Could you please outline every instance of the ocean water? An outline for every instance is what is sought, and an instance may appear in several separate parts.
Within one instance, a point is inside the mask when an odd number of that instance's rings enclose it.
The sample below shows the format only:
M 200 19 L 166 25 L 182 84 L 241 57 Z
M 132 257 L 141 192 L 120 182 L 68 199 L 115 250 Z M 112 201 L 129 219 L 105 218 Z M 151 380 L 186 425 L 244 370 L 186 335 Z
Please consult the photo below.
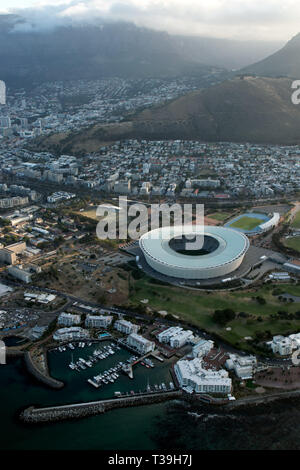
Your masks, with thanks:
M 248 408 L 243 407 L 230 412 L 222 408 L 213 408 L 204 405 L 192 406 L 177 400 L 162 404 L 116 410 L 101 415 L 75 421 L 35 425 L 24 425 L 18 419 L 19 411 L 30 404 L 47 405 L 86 400 L 100 396 L 100 392 L 86 384 L 84 379 L 80 385 L 79 378 L 81 374 L 77 375 L 76 379 L 69 374 L 74 372 L 66 369 L 64 361 L 68 362 L 68 356 L 63 354 L 49 357 L 52 374 L 67 381 L 65 388 L 59 391 L 50 389 L 40 384 L 28 374 L 21 359 L 10 359 L 7 365 L 0 365 L 0 412 L 1 418 L 0 449 L 34 449 L 38 450 L 75 449 L 121 450 L 164 449 L 201 450 L 212 449 L 300 449 L 300 401 L 294 399 Z M 151 370 L 140 367 L 136 371 L 136 379 L 132 381 L 124 376 L 124 383 L 128 388 L 138 390 L 148 380 L 153 383 L 169 379 L 169 364 L 164 364 L 161 368 L 157 367 Z M 123 387 L 120 381 L 117 388 Z
M 134 381 L 122 374 L 115 383 L 96 389 L 85 381 L 100 372 L 111 367 L 118 362 L 126 360 L 131 354 L 124 350 L 98 363 L 95 367 L 87 369 L 79 373 L 68 368 L 72 351 L 62 353 L 55 352 L 49 354 L 49 366 L 52 375 L 64 381 L 65 387 L 60 390 L 54 390 L 45 386 L 29 375 L 22 359 L 8 359 L 8 364 L 0 366 L 0 414 L 1 418 L 0 449 L 134 449 L 154 449 L 155 444 L 151 436 L 155 420 L 163 414 L 165 404 L 126 409 L 114 410 L 106 414 L 75 421 L 45 424 L 41 425 L 26 425 L 19 422 L 18 415 L 22 409 L 33 404 L 41 406 L 95 400 L 114 396 L 114 391 L 146 390 L 147 384 L 158 384 L 163 381 L 167 384 L 171 381 L 170 368 L 170 362 L 156 363 L 156 368 L 148 369 L 138 364 L 134 369 Z M 95 347 L 76 349 L 73 353 L 74 361 L 80 357 L 87 358 Z

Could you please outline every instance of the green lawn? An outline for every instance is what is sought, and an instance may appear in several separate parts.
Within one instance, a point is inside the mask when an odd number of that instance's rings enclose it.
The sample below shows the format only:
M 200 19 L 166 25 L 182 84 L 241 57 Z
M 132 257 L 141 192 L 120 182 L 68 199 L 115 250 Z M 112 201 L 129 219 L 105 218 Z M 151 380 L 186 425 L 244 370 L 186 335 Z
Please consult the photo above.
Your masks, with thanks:
M 289 238 L 284 240 L 284 245 L 297 251 L 300 252 L 300 236 L 295 237 Z
M 277 296 L 273 296 L 272 292 L 275 287 L 267 284 L 256 292 L 247 291 L 231 292 L 199 292 L 177 288 L 157 285 L 146 279 L 141 279 L 134 284 L 134 291 L 130 296 L 131 304 L 140 305 L 140 301 L 146 298 L 150 300 L 147 306 L 156 311 L 163 310 L 210 332 L 214 332 L 227 341 L 233 344 L 238 341 L 242 347 L 248 345 L 244 337 L 250 336 L 254 337 L 256 332 L 269 330 L 272 334 L 283 334 L 293 331 L 300 332 L 300 319 L 282 319 L 277 313 L 280 309 L 293 314 L 300 309 L 300 303 L 282 303 Z M 231 327 L 231 331 L 226 331 L 226 328 L 215 324 L 212 317 L 215 309 L 231 308 L 237 313 L 244 312 L 249 315 L 245 317 L 237 317 L 225 326 Z M 280 291 L 300 296 L 300 285 L 285 285 L 280 287 Z M 260 305 L 257 300 L 257 296 L 263 297 L 266 301 L 265 305 Z M 271 314 L 276 314 L 276 318 L 271 318 Z M 260 316 L 262 321 L 257 320 Z
M 244 216 L 239 219 L 231 224 L 230 227 L 243 229 L 244 230 L 252 230 L 263 222 L 261 219 L 253 217 Z
M 295 216 L 291 225 L 294 229 L 295 228 L 299 229 L 300 227 L 300 211 L 298 211 Z
M 221 222 L 225 220 L 230 217 L 231 213 L 227 212 L 216 212 L 212 214 L 207 215 L 209 216 L 206 216 L 209 217 L 209 218 L 217 220 Z

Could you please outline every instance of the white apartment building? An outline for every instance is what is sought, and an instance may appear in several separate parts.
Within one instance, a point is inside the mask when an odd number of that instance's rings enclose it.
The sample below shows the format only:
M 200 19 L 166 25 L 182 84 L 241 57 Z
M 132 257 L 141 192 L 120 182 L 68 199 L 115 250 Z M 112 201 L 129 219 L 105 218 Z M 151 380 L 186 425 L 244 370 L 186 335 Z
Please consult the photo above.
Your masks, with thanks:
M 88 314 L 85 321 L 85 327 L 90 328 L 107 328 L 112 322 L 114 317 L 110 316 L 106 315 L 107 316 L 101 315 L 92 315 Z
M 58 325 L 71 326 L 75 325 L 79 325 L 81 321 L 81 316 L 76 314 L 66 313 L 64 312 L 60 314 L 58 318 Z
M 181 360 L 176 363 L 174 367 L 174 371 L 178 380 L 180 387 L 189 391 L 193 391 L 196 393 L 213 393 L 228 394 L 231 392 L 232 382 L 228 375 L 228 372 L 224 370 L 214 371 L 210 369 L 208 371 L 202 367 L 202 362 L 200 358 L 195 358 L 191 361 L 185 360 Z
M 292 341 L 293 350 L 294 349 L 298 349 L 300 346 L 300 333 L 295 333 L 297 334 L 293 334 L 289 335 L 289 337 Z
M 7 267 L 7 271 L 11 276 L 24 282 L 28 284 L 29 282 L 30 284 L 31 280 L 32 274 L 24 269 L 23 270 L 22 265 L 17 265 L 19 266 L 9 266 Z
M 20 205 L 24 205 L 29 203 L 29 199 L 26 195 L 26 197 L 14 196 L 15 197 L 3 198 L 5 199 L 0 199 L 0 208 L 4 209 L 9 208 L 15 207 Z
M 203 357 L 207 355 L 214 346 L 214 345 L 213 341 L 209 340 L 203 340 L 203 339 L 193 346 L 192 353 L 194 358 L 199 357 Z
M 181 332 L 180 332 L 175 335 L 171 337 L 170 342 L 170 346 L 173 348 L 180 348 L 193 338 L 193 332 L 190 330 L 185 330 Z
M 17 255 L 23 254 L 26 250 L 27 246 L 26 247 L 26 242 L 19 242 L 12 244 L 0 249 L 0 261 L 3 262 L 10 264 L 16 264 L 17 260 Z
M 257 365 L 257 360 L 255 356 L 244 356 L 244 357 L 234 354 L 230 354 L 225 364 L 226 368 L 234 371 L 237 376 L 242 379 L 249 379 L 253 377 L 253 374 Z
M 86 330 L 80 327 L 72 326 L 74 327 L 67 327 L 59 329 L 53 334 L 53 339 L 57 341 L 65 341 L 78 340 L 85 339 L 89 338 L 89 332 Z
M 193 335 L 192 331 L 188 330 L 183 330 L 183 328 L 181 327 L 171 327 L 166 330 L 158 334 L 157 337 L 158 341 L 162 343 L 168 343 L 173 348 L 179 348 L 186 344 L 188 341 L 192 339 Z
M 57 295 L 45 293 L 29 292 L 24 292 L 24 299 L 33 303 L 48 304 L 55 300 Z
M 158 341 L 162 343 L 169 343 L 172 336 L 173 336 L 182 331 L 183 331 L 183 328 L 179 327 L 171 327 L 167 329 L 158 334 L 157 337 Z
M 130 321 L 125 320 L 121 319 L 122 320 L 117 320 L 114 324 L 114 328 L 122 333 L 124 333 L 128 335 L 132 333 L 137 333 L 139 329 L 139 326 L 130 322 Z
M 148 340 L 142 336 L 135 333 L 133 333 L 128 336 L 127 340 L 127 344 L 135 349 L 140 355 L 146 354 L 154 350 L 155 348 L 155 343 L 149 340 Z
M 279 335 L 273 337 L 272 341 L 270 344 L 273 353 L 277 353 L 280 355 L 291 355 L 294 347 L 293 342 L 293 341 L 290 337 L 286 337 Z

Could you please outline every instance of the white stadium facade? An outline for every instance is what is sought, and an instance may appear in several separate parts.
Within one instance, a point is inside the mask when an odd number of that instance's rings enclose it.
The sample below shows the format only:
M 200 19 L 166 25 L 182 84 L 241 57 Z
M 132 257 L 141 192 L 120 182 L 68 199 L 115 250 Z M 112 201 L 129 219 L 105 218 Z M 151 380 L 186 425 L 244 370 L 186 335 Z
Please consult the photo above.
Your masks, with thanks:
M 229 275 L 240 266 L 249 247 L 249 241 L 246 235 L 233 229 L 214 226 L 184 226 L 164 227 L 153 230 L 141 236 L 139 244 L 147 263 L 153 270 L 169 277 L 194 280 L 209 279 L 217 278 Z M 200 244 L 197 248 L 192 248 L 191 242 L 199 240 Z M 190 244 L 188 249 L 186 243 Z M 190 239 L 193 235 L 194 240 Z
M 278 224 L 280 220 L 280 214 L 278 213 L 273 213 L 272 217 L 269 220 L 262 224 L 260 224 L 258 228 L 262 231 L 265 232 L 278 225 Z

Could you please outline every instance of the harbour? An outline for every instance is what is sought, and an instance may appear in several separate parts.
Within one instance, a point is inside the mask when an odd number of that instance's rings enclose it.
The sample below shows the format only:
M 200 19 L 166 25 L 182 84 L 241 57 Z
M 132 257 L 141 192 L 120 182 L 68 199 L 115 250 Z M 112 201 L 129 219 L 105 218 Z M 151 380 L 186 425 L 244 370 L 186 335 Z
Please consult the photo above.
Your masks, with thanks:
M 169 401 L 113 409 L 108 412 L 81 418 L 76 424 L 72 420 L 38 423 L 29 428 L 18 419 L 20 412 L 34 404 L 36 408 L 63 406 L 67 404 L 98 401 L 106 398 L 113 401 L 113 391 L 130 391 L 130 387 L 144 389 L 143 373 L 158 374 L 150 376 L 150 383 L 168 382 L 170 376 L 169 371 L 170 364 L 163 362 L 164 371 L 158 367 L 149 370 L 137 365 L 134 383 L 125 374 L 120 377 L 125 383 L 111 384 L 98 390 L 80 379 L 82 374 L 91 373 L 89 369 L 78 374 L 67 367 L 70 357 L 70 350 L 64 353 L 50 354 L 51 374 L 65 381 L 65 387 L 58 391 L 45 386 L 28 374 L 21 358 L 9 358 L 7 364 L 2 370 L 2 386 L 0 390 L 0 408 L 2 423 L 6 427 L 0 445 L 0 449 L 61 449 L 89 449 L 152 450 L 184 445 L 189 449 L 241 449 L 250 447 L 254 449 L 273 448 L 287 447 L 289 442 L 297 443 L 300 435 L 299 422 L 299 400 L 272 403 L 272 409 L 277 410 L 277 426 L 273 426 L 270 405 L 262 403 L 254 407 L 233 408 L 230 412 L 222 407 L 212 408 L 200 403 L 195 410 L 183 402 L 178 397 Z M 288 441 L 277 430 L 285 428 Z M 72 382 L 71 377 L 78 380 L 78 387 Z M 124 350 L 121 355 L 127 356 Z
M 105 339 L 100 342 L 80 343 L 70 343 L 51 350 L 48 354 L 49 369 L 53 378 L 64 382 L 66 391 L 72 388 L 83 389 L 93 400 L 96 394 L 99 399 L 106 399 L 116 397 L 129 396 L 152 392 L 174 391 L 175 387 L 171 373 L 172 360 L 158 360 L 155 356 L 150 359 L 149 355 L 139 356 L 111 339 Z

